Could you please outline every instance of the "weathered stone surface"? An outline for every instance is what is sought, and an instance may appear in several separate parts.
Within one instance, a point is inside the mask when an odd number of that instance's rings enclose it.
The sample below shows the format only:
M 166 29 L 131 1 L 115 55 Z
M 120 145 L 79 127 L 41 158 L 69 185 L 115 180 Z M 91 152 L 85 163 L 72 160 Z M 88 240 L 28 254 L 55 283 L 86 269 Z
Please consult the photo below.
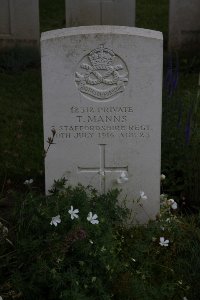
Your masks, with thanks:
M 170 6 L 169 29 L 169 48 L 177 50 L 179 49 L 183 51 L 191 51 L 200 50 L 200 0 L 170 0 Z
M 135 26 L 135 0 L 66 0 L 66 26 L 69 27 L 77 26 L 94 25 L 110 25 L 131 26 Z
M 39 46 L 39 0 L 0 0 L 0 47 L 4 47 L 18 45 L 30 45 Z
M 140 200 L 143 207 L 137 206 L 137 221 L 144 222 L 150 218 L 154 218 L 159 210 L 160 182 L 161 121 L 162 67 L 162 34 L 158 32 L 136 28 L 112 26 L 88 26 L 58 30 L 44 33 L 41 40 L 42 62 L 43 97 L 44 135 L 46 142 L 51 133 L 52 128 L 56 130 L 55 143 L 50 148 L 46 158 L 46 192 L 50 188 L 54 180 L 63 177 L 68 178 L 68 183 L 73 185 L 80 183 L 93 186 L 98 190 L 103 193 L 112 188 L 124 188 L 121 197 L 127 196 L 127 206 L 133 209 L 133 199 L 138 199 L 140 191 L 145 191 L 149 200 Z M 49 144 L 45 142 L 45 150 Z

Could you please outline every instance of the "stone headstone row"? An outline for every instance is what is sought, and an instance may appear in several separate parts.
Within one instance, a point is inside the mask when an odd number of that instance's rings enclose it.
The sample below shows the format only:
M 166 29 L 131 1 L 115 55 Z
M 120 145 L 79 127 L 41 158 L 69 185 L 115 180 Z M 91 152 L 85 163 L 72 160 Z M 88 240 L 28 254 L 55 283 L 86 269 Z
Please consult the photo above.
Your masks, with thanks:
M 19 45 L 39 46 L 39 0 L 0 0 L 0 48 L 5 47 Z M 135 0 L 66 0 L 66 27 L 72 27 L 86 25 L 115 25 L 134 26 L 135 22 Z
M 131 26 L 135 26 L 135 0 L 65 0 L 66 6 L 66 27 L 73 27 L 89 25 L 108 25 Z M 39 7 L 38 0 L 0 0 L 0 47 L 1 47 L 19 44 L 24 45 L 39 45 Z M 169 49 L 188 51 L 200 49 L 200 0 L 170 0 L 169 29 Z

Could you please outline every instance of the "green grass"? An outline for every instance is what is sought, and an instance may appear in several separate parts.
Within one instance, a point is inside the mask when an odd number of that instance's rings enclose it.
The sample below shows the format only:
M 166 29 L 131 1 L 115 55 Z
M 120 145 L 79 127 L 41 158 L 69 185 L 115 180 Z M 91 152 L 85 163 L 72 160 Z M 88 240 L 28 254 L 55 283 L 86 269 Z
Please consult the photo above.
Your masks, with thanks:
M 0 73 L 0 105 L 1 109 L 0 116 L 1 146 L 1 178 L 4 182 L 4 178 L 15 180 L 15 181 L 22 180 L 28 176 L 38 176 L 43 170 L 42 153 L 43 155 L 43 137 L 42 114 L 41 80 L 40 70 L 35 69 L 31 69 L 15 73 Z
M 178 85 L 177 89 L 172 97 L 167 97 L 165 89 L 163 95 L 163 106 L 162 129 L 162 171 L 169 177 L 166 181 L 166 191 L 170 194 L 175 196 L 181 201 L 187 202 L 187 205 L 199 206 L 199 186 L 198 182 L 200 182 L 200 161 L 198 157 L 198 154 L 200 150 L 200 126 L 199 121 L 200 111 L 199 98 L 197 97 L 198 91 L 198 82 L 199 58 L 193 63 L 194 58 L 182 59 L 180 55 L 180 69 Z M 189 143 L 186 138 L 186 131 L 190 113 L 191 111 L 190 130 Z

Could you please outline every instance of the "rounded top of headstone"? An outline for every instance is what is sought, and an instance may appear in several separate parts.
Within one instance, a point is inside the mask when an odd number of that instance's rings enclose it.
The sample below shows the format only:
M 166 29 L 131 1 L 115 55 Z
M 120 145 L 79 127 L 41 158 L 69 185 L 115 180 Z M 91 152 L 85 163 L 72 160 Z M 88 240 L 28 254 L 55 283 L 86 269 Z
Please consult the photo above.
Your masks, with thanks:
M 161 32 L 152 30 L 133 27 L 119 26 L 101 25 L 97 25 L 95 26 L 85 26 L 66 28 L 55 30 L 44 32 L 42 33 L 41 37 L 41 41 L 49 40 L 50 39 L 61 38 L 71 36 L 79 35 L 96 34 L 115 34 L 137 36 L 141 37 L 154 39 L 163 40 L 163 36 Z

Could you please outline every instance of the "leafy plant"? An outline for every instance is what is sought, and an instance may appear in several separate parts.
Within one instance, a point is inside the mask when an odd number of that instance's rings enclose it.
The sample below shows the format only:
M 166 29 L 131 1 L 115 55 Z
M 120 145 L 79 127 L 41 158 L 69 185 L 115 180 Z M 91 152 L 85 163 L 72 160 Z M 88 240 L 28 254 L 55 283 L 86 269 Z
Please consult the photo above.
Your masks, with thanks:
M 0 257 L 0 295 L 5 299 L 41 300 L 68 299 L 80 299 L 151 300 L 179 300 L 187 297 L 191 300 L 196 300 L 198 296 L 200 277 L 200 261 L 197 255 L 200 249 L 200 242 L 199 217 L 183 217 L 178 214 L 180 210 L 175 201 L 162 194 L 161 201 L 161 213 L 157 220 L 151 221 L 145 225 L 126 227 L 126 221 L 130 214 L 126 208 L 119 206 L 117 199 L 120 191 L 114 190 L 110 191 L 106 194 L 100 195 L 91 187 L 84 188 L 81 184 L 73 188 L 66 185 L 66 181 L 63 179 L 55 183 L 50 195 L 46 197 L 34 192 L 31 187 L 33 180 L 26 180 L 27 191 L 24 195 L 18 193 L 13 195 L 16 204 L 12 224 L 2 224 L 4 235 L 1 240 Z M 141 196 L 146 197 L 143 191 Z
M 118 206 L 117 201 L 118 191 L 112 191 L 105 195 L 98 195 L 96 191 L 89 187 L 86 190 L 82 185 L 75 188 L 64 186 L 65 180 L 56 182 L 51 196 L 46 197 L 35 195 L 31 192 L 26 195 L 23 201 L 19 200 L 17 205 L 16 216 L 16 227 L 15 252 L 13 258 L 15 262 L 14 270 L 6 270 L 10 275 L 9 284 L 19 291 L 23 299 L 68 299 L 93 299 L 94 293 L 97 299 L 110 299 L 110 287 L 113 280 L 121 267 L 119 259 L 117 256 L 117 242 L 114 235 L 114 228 L 118 226 L 122 227 L 127 214 L 126 209 Z M 1 278 L 3 278 L 4 269 L 1 274 Z

